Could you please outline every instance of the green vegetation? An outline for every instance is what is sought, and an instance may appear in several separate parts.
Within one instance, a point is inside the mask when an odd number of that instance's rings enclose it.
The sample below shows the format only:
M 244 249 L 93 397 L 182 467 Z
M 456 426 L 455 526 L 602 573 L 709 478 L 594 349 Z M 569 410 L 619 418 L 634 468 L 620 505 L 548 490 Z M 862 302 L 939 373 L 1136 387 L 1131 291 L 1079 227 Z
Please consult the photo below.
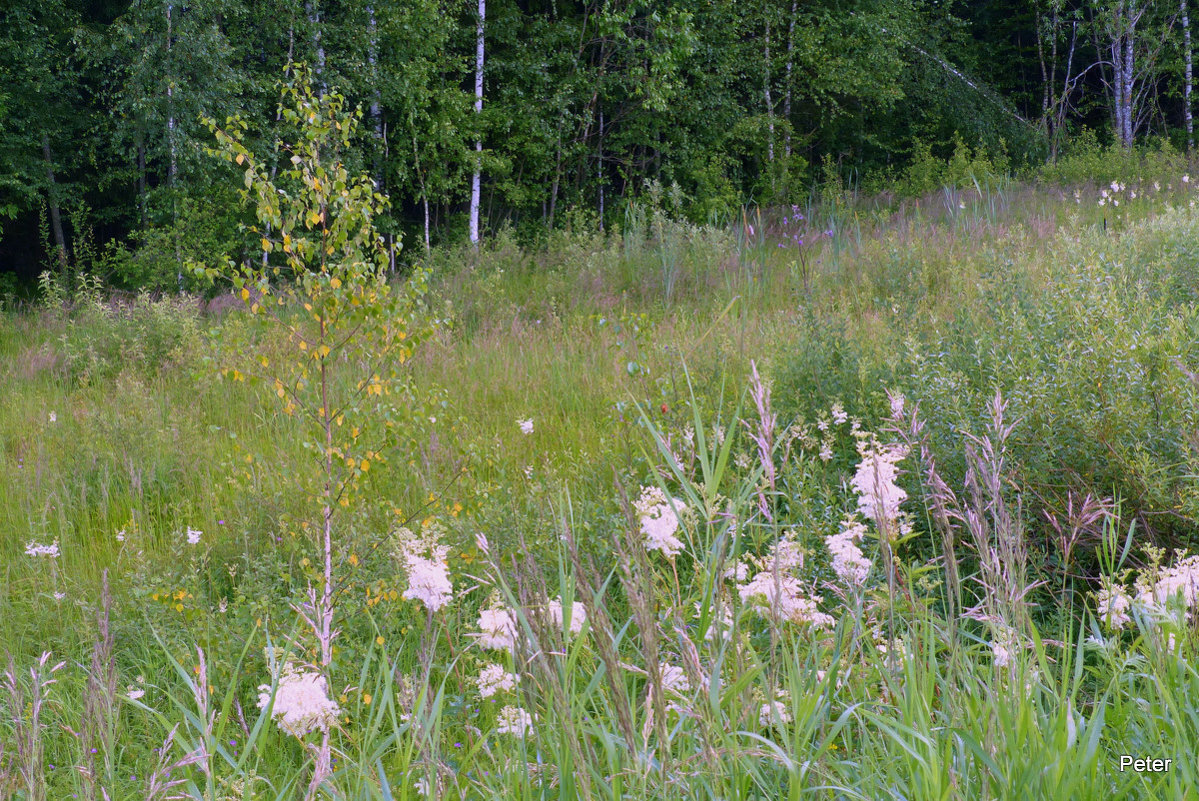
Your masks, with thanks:
M 1193 274 L 1199 227 L 1186 168 L 1167 158 L 1153 176 L 1067 190 L 980 180 L 897 208 L 849 193 L 716 228 L 689 223 L 657 189 L 603 233 L 581 220 L 530 250 L 503 232 L 479 248 L 435 248 L 417 272 L 393 278 L 390 294 L 408 304 L 381 350 L 321 351 L 306 302 L 367 330 L 390 319 L 364 293 L 388 255 L 361 216 L 379 201 L 327 154 L 277 173 L 296 205 L 273 209 L 270 172 L 228 138 L 223 153 L 244 167 L 270 249 L 286 247 L 298 283 L 251 270 L 227 297 L 113 297 L 84 282 L 72 303 L 50 276 L 44 305 L 0 317 L 2 586 L 0 636 L 13 661 L 0 686 L 0 794 L 7 798 L 486 798 L 1073 797 L 1188 798 L 1194 785 L 1196 638 L 1175 604 L 1193 605 L 1188 560 L 1147 546 L 1191 547 L 1199 519 L 1194 485 L 1199 325 Z M 339 426 L 303 372 L 329 358 L 330 395 L 349 398 L 386 383 Z M 274 381 L 244 381 L 259 356 L 300 393 L 290 416 Z M 328 476 L 351 490 L 323 545 Z M 316 130 L 297 115 L 298 144 L 334 134 L 340 111 L 329 107 Z M 1120 771 L 1120 754 L 1174 760 L 1169 772 Z M 331 474 L 314 424 L 340 441 Z M 328 103 L 298 89 L 296 110 Z

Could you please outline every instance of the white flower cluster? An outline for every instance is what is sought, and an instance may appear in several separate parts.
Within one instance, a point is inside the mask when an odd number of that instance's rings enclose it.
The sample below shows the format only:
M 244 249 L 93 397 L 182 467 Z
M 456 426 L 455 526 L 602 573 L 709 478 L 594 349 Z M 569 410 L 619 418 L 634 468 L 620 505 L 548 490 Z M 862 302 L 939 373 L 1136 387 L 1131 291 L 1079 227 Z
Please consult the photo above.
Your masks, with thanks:
M 1154 566 L 1143 570 L 1135 584 L 1135 595 L 1130 595 L 1124 587 L 1109 580 L 1098 593 L 1097 610 L 1101 618 L 1113 629 L 1121 628 L 1131 621 L 1131 613 L 1134 609 L 1158 617 L 1171 616 L 1171 604 L 1179 604 L 1188 619 L 1199 602 L 1199 555 L 1180 558 L 1173 566 L 1166 568 Z
M 763 728 L 781 726 L 792 722 L 792 717 L 788 704 L 788 697 L 785 691 L 780 690 L 776 695 L 776 699 L 762 704 L 759 710 L 759 723 Z
M 511 734 L 518 737 L 524 737 L 531 733 L 533 728 L 533 718 L 528 712 L 521 708 L 509 705 L 504 707 L 497 717 L 496 732 L 500 734 Z
M 864 585 L 873 563 L 866 558 L 857 544 L 866 533 L 866 525 L 852 517 L 842 522 L 840 533 L 825 537 L 826 546 L 832 556 L 832 568 L 840 580 L 850 587 L 856 587 Z
M 641 532 L 645 538 L 645 546 L 647 550 L 658 550 L 671 559 L 683 550 L 683 542 L 676 536 L 680 526 L 678 515 L 687 508 L 679 500 L 670 498 L 658 487 L 643 487 L 641 493 L 634 506 L 640 522 Z
M 519 676 L 508 672 L 501 666 L 497 664 L 490 664 L 483 668 L 476 680 L 480 696 L 484 698 L 490 698 L 498 693 L 514 690 L 519 680 Z
M 341 711 L 336 702 L 328 697 L 326 679 L 319 672 L 299 670 L 291 661 L 281 668 L 275 694 L 271 715 L 282 731 L 300 739 L 313 730 L 326 731 L 337 719 Z M 265 709 L 271 702 L 271 685 L 265 684 L 259 686 L 258 708 Z
M 53 558 L 57 558 L 60 554 L 57 538 L 51 545 L 42 545 L 34 541 L 27 542 L 25 552 L 26 555 L 35 557 L 46 556 Z
M 531 435 L 534 431 L 534 421 L 530 418 L 528 419 L 518 419 L 517 424 L 521 432 L 526 435 Z
M 574 634 L 580 634 L 586 619 L 586 609 L 582 603 L 577 601 L 572 603 L 571 607 L 568 613 L 569 621 L 569 633 Z M 548 601 L 547 610 L 551 623 L 560 630 L 564 627 L 563 615 L 564 611 L 560 596 L 559 599 Z
M 478 625 L 480 632 L 477 636 L 477 640 L 480 647 L 487 650 L 506 650 L 510 652 L 514 650 L 517 634 L 516 620 L 513 612 L 501 606 L 495 606 L 480 611 Z
M 822 599 L 818 596 L 806 597 L 802 583 L 795 573 L 803 567 L 803 556 L 794 531 L 789 531 L 773 546 L 768 557 L 754 560 L 760 569 L 749 581 L 737 587 L 737 591 L 742 601 L 759 614 L 778 622 L 789 622 L 824 627 L 831 626 L 834 622 L 832 617 L 820 611 L 817 604 Z
M 440 543 L 441 530 L 437 525 L 427 524 L 422 527 L 422 532 L 419 537 L 405 527 L 397 532 L 396 554 L 403 565 L 408 581 L 408 587 L 403 594 L 402 598 L 420 601 L 431 611 L 436 612 L 453 600 L 453 588 L 447 562 L 449 547 Z
M 194 545 L 198 544 L 203 532 L 200 530 L 192 529 L 191 527 L 187 527 L 186 534 L 187 541 L 189 545 Z
M 897 520 L 900 514 L 900 504 L 908 498 L 906 492 L 895 483 L 898 476 L 897 463 L 906 457 L 908 452 L 906 447 L 894 444 L 883 446 L 875 442 L 863 442 L 858 444 L 861 458 L 851 484 L 859 497 L 859 508 L 868 520 L 889 521 Z

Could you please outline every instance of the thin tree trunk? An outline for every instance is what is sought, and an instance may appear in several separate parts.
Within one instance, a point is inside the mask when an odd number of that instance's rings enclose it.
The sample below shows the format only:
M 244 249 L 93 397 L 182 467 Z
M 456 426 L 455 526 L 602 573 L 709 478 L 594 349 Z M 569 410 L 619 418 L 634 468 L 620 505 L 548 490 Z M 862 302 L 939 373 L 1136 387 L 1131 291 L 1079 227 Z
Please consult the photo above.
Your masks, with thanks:
M 604 113 L 601 107 L 599 114 L 598 143 L 597 174 L 598 196 L 599 228 L 603 232 L 604 218 L 604 206 L 603 163 Z
M 1180 6 L 1181 20 L 1184 42 L 1184 115 L 1188 146 L 1188 151 L 1192 151 L 1194 147 L 1193 122 L 1191 96 L 1193 85 L 1193 70 L 1191 36 L 1189 24 L 1188 4 L 1187 0 L 1181 0 Z
M 377 148 L 374 171 L 377 184 L 382 190 L 384 183 L 383 160 L 384 154 L 383 150 L 385 138 L 381 110 L 381 94 L 377 64 L 378 58 L 378 41 L 377 22 L 373 5 L 367 5 L 368 23 L 368 63 L 370 78 L 372 85 L 372 97 L 370 105 L 370 115 L 374 125 Z
M 785 134 L 784 150 L 789 162 L 792 153 L 791 130 L 792 76 L 793 68 L 794 34 L 797 12 L 797 0 L 792 0 L 788 30 L 787 53 L 787 59 L 785 71 L 786 81 L 784 100 L 784 116 L 788 124 Z
M 139 133 L 137 148 L 137 158 L 139 211 L 141 228 L 144 232 L 147 226 L 147 190 L 146 167 L 146 149 L 144 135 Z
M 774 158 L 774 111 L 771 93 L 770 46 L 770 37 L 771 31 L 769 17 L 766 21 L 764 48 L 764 76 L 763 81 L 764 99 L 768 121 L 769 134 L 768 145 L 768 160 L 773 166 Z M 773 186 L 773 169 L 771 178 Z
M 67 250 L 65 244 L 65 237 L 61 220 L 60 206 L 53 164 L 52 153 L 48 134 L 42 133 L 42 148 L 48 180 L 47 193 L 51 227 L 57 251 L 56 256 L 64 275 L 68 268 Z
M 475 115 L 481 115 L 483 104 L 483 75 L 485 59 L 484 44 L 484 32 L 486 0 L 478 0 L 478 16 L 476 34 L 475 106 Z M 472 178 L 470 209 L 470 241 L 477 245 L 479 241 L 479 223 L 481 184 L 481 162 L 482 142 L 480 138 L 475 141 L 476 158 L 475 167 Z

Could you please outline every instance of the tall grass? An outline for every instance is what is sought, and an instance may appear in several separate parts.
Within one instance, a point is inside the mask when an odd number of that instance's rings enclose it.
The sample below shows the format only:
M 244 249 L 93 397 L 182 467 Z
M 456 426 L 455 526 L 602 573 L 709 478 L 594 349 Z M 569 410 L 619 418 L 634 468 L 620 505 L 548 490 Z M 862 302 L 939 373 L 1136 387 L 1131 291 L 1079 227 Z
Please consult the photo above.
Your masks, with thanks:
M 1183 629 L 1172 651 L 1151 624 L 1115 635 L 1093 618 L 1095 577 L 1116 572 L 1102 545 L 1118 529 L 1130 565 L 1142 554 L 1134 539 L 1188 545 L 1195 529 L 1196 305 L 1190 272 L 1196 228 L 1188 187 L 1177 180 L 1111 208 L 1095 188 L 1061 190 L 979 184 L 885 209 L 864 203 L 802 209 L 803 252 L 777 244 L 797 232 L 794 212 L 747 212 L 728 232 L 681 224 L 660 208 L 632 207 L 623 233 L 558 235 L 546 251 L 525 252 L 503 238 L 481 252 L 435 253 L 432 303 L 453 323 L 415 357 L 411 374 L 432 407 L 363 490 L 369 501 L 346 519 L 337 647 L 328 690 L 343 712 L 318 798 L 829 798 L 1188 797 L 1194 782 L 1195 638 Z M 257 698 L 277 688 L 267 649 L 287 643 L 301 661 L 293 604 L 314 579 L 311 541 L 291 479 L 313 456 L 255 389 L 216 378 L 224 349 L 283 347 L 246 316 L 146 298 L 121 306 L 96 299 L 70 313 L 40 309 L 1 317 L 0 503 L 0 642 L 11 655 L 0 701 L 0 798 L 304 798 L 318 753 L 280 730 Z M 862 430 L 909 444 L 903 478 L 911 538 L 861 544 L 876 565 L 866 586 L 852 592 L 838 584 L 824 542 L 857 503 L 847 485 L 860 459 L 849 423 L 834 422 L 834 403 Z M 723 575 L 740 560 L 763 559 L 790 530 L 805 552 L 802 579 L 835 621 L 829 629 L 770 622 Z M 428 518 L 444 526 L 457 599 L 435 615 L 402 596 L 407 579 L 392 554 L 391 531 Z M 672 560 L 646 549 L 636 505 L 639 487 L 656 487 L 679 503 L 683 551 Z M 478 612 L 494 603 L 513 609 L 520 637 L 512 653 L 483 651 L 476 642 Z M 475 677 L 491 662 L 522 677 L 502 702 L 480 696 Z M 534 723 L 528 738 L 495 730 L 503 706 L 526 709 Z M 1168 773 L 1120 771 L 1123 754 L 1174 759 Z M 586 608 L 582 632 L 544 611 L 554 599 Z M 888 391 L 902 392 L 920 420 L 890 421 Z M 30 541 L 60 544 L 58 559 L 25 555 Z M 1008 404 L 996 422 L 996 390 Z

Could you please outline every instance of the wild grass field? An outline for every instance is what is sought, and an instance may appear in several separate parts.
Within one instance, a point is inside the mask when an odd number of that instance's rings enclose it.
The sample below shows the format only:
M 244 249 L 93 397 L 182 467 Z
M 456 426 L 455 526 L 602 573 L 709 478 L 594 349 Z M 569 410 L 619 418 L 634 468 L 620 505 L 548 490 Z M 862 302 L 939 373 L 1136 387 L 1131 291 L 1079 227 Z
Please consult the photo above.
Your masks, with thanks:
M 1190 556 L 1199 527 L 1199 194 L 1182 163 L 1149 177 L 1128 174 L 1102 186 L 998 183 L 945 191 L 914 203 L 845 196 L 705 227 L 677 221 L 660 202 L 631 203 L 619 231 L 577 226 L 527 250 L 502 233 L 482 248 L 433 251 L 416 272 L 390 277 L 405 318 L 371 322 L 386 340 L 342 355 L 300 354 L 304 291 L 206 303 L 185 297 L 114 299 L 95 287 L 69 304 L 50 300 L 0 316 L 0 543 L 5 575 L 0 587 L 0 799 L 756 799 L 1197 798 L 1199 783 L 1198 557 Z M 364 422 L 339 419 L 324 396 L 304 407 L 318 385 L 346 400 Z M 1120 757 L 1171 760 L 1167 770 L 1137 770 Z

